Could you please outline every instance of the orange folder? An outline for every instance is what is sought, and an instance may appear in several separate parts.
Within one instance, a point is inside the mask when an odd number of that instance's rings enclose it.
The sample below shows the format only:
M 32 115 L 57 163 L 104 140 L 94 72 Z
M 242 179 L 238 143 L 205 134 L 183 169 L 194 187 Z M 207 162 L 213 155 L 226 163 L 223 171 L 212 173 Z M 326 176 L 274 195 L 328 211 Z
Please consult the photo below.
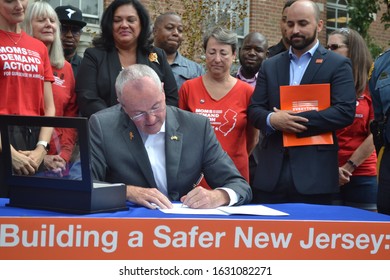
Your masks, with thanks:
M 330 106 L 330 84 L 304 84 L 306 85 L 286 86 L 280 86 L 280 94 L 281 110 L 290 110 L 296 112 L 300 112 L 312 110 L 324 110 Z M 283 143 L 284 147 L 314 145 L 318 145 L 333 144 L 333 139 L 332 132 L 329 132 L 314 136 L 299 138 L 295 134 L 283 132 Z

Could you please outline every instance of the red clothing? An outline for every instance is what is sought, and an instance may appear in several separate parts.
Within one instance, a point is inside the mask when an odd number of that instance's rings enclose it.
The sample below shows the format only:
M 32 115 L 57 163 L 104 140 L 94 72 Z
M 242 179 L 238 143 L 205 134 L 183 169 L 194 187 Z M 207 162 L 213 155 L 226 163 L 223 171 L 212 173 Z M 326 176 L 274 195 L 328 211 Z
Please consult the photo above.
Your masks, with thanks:
M 371 97 L 367 89 L 362 96 L 357 100 L 356 107 L 356 112 L 354 122 L 349 126 L 339 130 L 336 133 L 338 139 L 339 149 L 338 155 L 339 161 L 339 166 L 344 165 L 354 152 L 369 135 L 369 122 L 374 119 L 374 114 Z M 374 176 L 377 174 L 376 169 L 377 158 L 375 150 L 353 173 L 353 175 L 368 176 Z
M 47 48 L 42 42 L 30 36 L 24 32 L 20 34 L 0 30 L 0 91 L 1 95 L 0 102 L 0 114 L 6 114 L 29 115 L 35 116 L 44 115 L 44 81 L 54 81 L 53 75 L 49 59 Z
M 76 102 L 75 85 L 74 77 L 71 65 L 66 60 L 63 69 L 52 68 L 55 79 L 54 83 L 52 84 L 54 101 L 56 110 L 56 116 L 61 116 L 76 117 L 78 114 L 78 107 Z M 68 162 L 72 154 L 76 139 L 76 131 L 73 129 L 59 128 L 55 128 L 51 141 L 49 154 L 54 155 L 59 154 L 64 160 Z
M 247 110 L 253 90 L 253 87 L 246 83 L 237 79 L 237 81 L 233 88 L 220 100 L 214 100 L 207 91 L 203 83 L 203 77 L 198 77 L 185 82 L 180 89 L 179 94 L 179 108 L 196 113 L 208 117 L 219 141 L 222 147 L 231 158 L 243 177 L 249 182 L 249 165 L 247 147 Z

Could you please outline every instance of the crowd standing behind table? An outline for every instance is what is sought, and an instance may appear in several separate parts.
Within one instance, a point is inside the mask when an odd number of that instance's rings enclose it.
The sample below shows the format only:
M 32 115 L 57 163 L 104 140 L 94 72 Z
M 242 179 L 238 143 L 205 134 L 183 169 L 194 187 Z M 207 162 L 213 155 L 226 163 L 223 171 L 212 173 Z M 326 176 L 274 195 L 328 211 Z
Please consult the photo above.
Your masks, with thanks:
M 286 217 L 272 217 L 237 215 L 232 216 L 198 215 L 189 216 L 165 214 L 158 210 L 151 210 L 128 203 L 129 210 L 111 213 L 101 213 L 78 216 L 41 210 L 24 209 L 5 206 L 8 199 L 0 199 L 0 259 L 6 260 L 15 259 L 193 259 L 389 259 L 390 241 L 390 216 L 370 212 L 348 207 L 307 204 L 273 204 L 268 206 L 290 214 Z M 26 34 L 5 34 L 17 45 Z M 147 57 L 151 63 L 164 59 L 164 54 L 155 48 L 157 56 Z

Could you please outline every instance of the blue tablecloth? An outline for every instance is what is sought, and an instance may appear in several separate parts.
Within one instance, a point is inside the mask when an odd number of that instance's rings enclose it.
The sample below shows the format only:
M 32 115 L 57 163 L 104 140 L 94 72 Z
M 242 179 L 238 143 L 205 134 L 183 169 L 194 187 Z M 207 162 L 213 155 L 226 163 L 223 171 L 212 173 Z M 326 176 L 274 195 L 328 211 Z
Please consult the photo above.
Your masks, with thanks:
M 5 206 L 9 199 L 0 198 L 0 217 L 10 216 L 15 217 L 69 217 L 90 218 L 94 217 L 103 218 L 174 218 L 182 218 L 186 219 L 190 218 L 203 219 L 201 218 L 228 219 L 247 219 L 270 220 L 279 220 L 322 221 L 361 221 L 390 222 L 390 216 L 350 207 L 340 206 L 331 206 L 295 203 L 275 204 L 268 204 L 264 205 L 289 214 L 289 216 L 261 216 L 239 215 L 222 216 L 218 215 L 192 215 L 170 214 L 166 214 L 158 210 L 151 210 L 128 203 L 129 211 L 120 211 L 112 213 L 102 213 L 83 215 L 68 214 L 42 210 L 36 210 Z

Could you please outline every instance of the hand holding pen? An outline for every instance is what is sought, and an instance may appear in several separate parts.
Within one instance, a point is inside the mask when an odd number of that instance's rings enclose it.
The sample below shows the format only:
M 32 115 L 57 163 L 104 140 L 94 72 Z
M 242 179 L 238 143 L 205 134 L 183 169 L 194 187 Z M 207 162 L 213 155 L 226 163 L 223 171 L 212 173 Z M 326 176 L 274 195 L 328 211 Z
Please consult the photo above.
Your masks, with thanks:
M 196 188 L 200 183 L 204 177 L 204 176 L 203 172 L 201 172 L 199 177 L 197 181 L 192 185 L 192 188 Z M 181 207 L 185 206 L 184 202 L 181 206 Z

